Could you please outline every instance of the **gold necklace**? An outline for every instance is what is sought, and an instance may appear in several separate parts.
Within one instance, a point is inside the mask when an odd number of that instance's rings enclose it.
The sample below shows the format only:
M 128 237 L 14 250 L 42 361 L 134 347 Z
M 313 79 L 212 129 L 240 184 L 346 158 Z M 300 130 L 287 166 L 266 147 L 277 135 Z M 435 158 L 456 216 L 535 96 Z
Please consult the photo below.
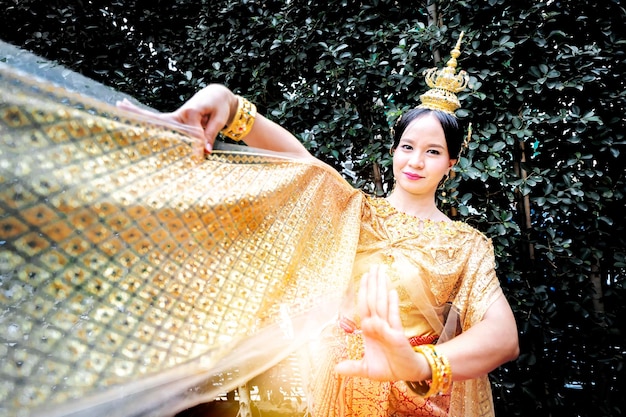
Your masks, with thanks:
M 438 210 L 437 205 L 433 203 L 433 207 L 430 212 L 426 216 L 422 216 L 417 214 L 410 213 L 406 211 L 401 210 L 394 206 L 392 202 L 388 199 L 390 198 L 388 197 L 384 199 L 390 207 L 394 209 L 396 212 L 401 213 L 405 215 L 411 216 L 421 220 L 431 220 L 432 222 L 431 216 Z

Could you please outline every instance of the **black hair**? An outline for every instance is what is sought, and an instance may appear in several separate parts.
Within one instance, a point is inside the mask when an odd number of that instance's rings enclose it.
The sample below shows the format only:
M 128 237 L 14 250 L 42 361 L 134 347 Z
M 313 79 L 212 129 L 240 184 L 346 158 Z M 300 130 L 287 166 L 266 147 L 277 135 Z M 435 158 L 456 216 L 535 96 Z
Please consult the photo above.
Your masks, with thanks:
M 463 134 L 462 129 L 458 120 L 455 116 L 442 111 L 425 108 L 413 108 L 402 115 L 394 127 L 393 132 L 393 144 L 391 150 L 395 151 L 404 132 L 410 123 L 416 119 L 428 115 L 432 112 L 440 123 L 443 129 L 449 154 L 451 159 L 458 159 L 463 141 Z

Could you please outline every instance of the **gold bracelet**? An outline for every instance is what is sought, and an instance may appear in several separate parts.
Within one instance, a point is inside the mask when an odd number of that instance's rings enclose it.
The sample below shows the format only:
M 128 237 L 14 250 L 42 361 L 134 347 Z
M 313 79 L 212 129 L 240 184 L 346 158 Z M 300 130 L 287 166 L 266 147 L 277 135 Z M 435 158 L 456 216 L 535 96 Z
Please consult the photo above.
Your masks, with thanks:
M 231 123 L 223 129 L 221 131 L 222 134 L 236 141 L 241 141 L 251 130 L 255 120 L 256 114 L 256 106 L 246 99 L 238 95 L 237 94 L 238 104 L 237 111 Z
M 417 394 L 426 398 L 437 395 L 442 395 L 449 391 L 452 381 L 452 375 L 449 362 L 446 357 L 438 353 L 434 345 L 430 344 L 413 346 L 414 351 L 424 355 L 431 369 L 432 376 L 430 384 L 426 381 L 412 382 L 414 381 L 405 381 L 408 387 Z

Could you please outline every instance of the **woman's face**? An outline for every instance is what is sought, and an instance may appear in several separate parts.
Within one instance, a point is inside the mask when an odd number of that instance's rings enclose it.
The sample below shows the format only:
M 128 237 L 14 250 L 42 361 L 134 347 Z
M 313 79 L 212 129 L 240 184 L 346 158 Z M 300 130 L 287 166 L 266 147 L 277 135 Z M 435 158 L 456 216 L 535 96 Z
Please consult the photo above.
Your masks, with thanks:
M 393 171 L 396 182 L 396 187 L 414 195 L 434 195 L 441 180 L 449 171 L 456 161 L 450 158 L 443 129 L 437 118 L 432 114 L 425 114 L 412 121 L 407 127 L 403 134 L 393 155 Z

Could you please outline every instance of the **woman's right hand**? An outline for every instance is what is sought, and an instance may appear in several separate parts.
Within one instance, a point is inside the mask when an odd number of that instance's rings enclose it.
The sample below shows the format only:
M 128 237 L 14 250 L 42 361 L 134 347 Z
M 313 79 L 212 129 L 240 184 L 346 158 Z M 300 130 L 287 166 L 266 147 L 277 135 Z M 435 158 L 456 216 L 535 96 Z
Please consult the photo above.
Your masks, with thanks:
M 361 319 L 361 329 L 364 341 L 364 354 L 362 358 L 357 360 L 345 360 L 338 363 L 334 369 L 339 375 L 363 377 L 380 381 L 395 381 L 399 380 L 420 381 L 431 377 L 430 367 L 423 355 L 415 353 L 405 335 L 400 317 L 399 300 L 396 290 L 390 290 L 388 286 L 388 278 L 382 269 L 375 267 L 362 277 L 358 297 L 358 312 Z
M 125 99 L 116 103 L 119 108 L 150 118 L 162 121 L 186 132 L 200 140 L 196 148 L 198 153 L 204 152 L 208 153 L 212 152 L 213 145 L 218 134 L 229 122 L 232 114 L 236 112 L 238 101 L 236 97 L 227 87 L 217 84 L 211 84 L 198 92 L 175 111 L 166 113 L 159 113 L 143 109 Z

